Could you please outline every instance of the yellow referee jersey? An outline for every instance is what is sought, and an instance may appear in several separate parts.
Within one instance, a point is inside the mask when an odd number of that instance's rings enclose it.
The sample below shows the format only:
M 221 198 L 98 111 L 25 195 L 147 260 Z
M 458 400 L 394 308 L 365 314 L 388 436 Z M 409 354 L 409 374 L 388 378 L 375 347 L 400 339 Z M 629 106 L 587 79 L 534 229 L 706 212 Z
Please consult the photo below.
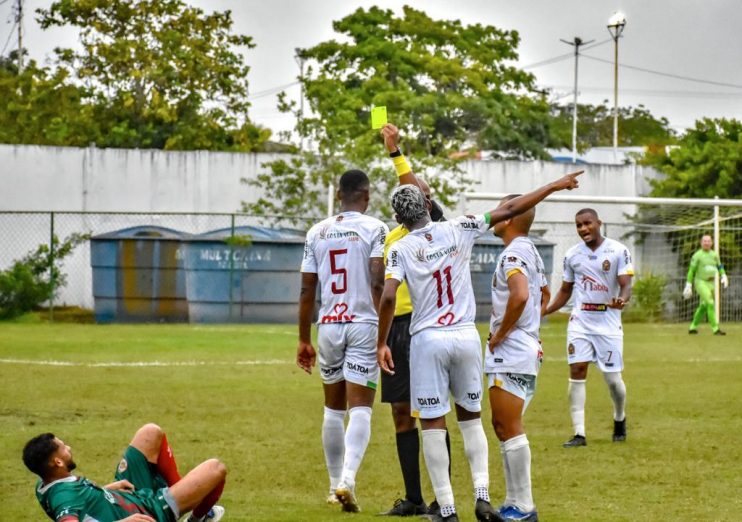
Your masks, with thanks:
M 406 282 L 402 282 L 398 288 L 396 296 L 396 305 L 394 315 L 397 316 L 412 313 L 413 309 L 409 292 Z M 390 246 L 395 242 L 399 240 L 408 234 L 408 230 L 401 225 L 399 225 L 387 234 L 384 249 L 384 259 L 386 264 L 386 260 Z

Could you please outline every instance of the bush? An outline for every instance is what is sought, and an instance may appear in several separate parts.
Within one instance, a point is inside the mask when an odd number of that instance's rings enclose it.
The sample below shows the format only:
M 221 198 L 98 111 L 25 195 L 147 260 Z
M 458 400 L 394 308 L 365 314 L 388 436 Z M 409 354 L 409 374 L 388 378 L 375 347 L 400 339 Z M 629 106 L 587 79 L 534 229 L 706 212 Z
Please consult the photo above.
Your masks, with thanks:
M 643 319 L 649 321 L 655 321 L 661 318 L 663 311 L 663 294 L 667 281 L 665 276 L 648 273 L 636 281 L 633 286 L 633 298 L 638 304 L 638 309 Z
M 52 243 L 54 251 L 53 255 L 48 244 L 42 244 L 21 259 L 14 261 L 11 267 L 0 272 L 0 319 L 6 319 L 15 317 L 32 310 L 37 306 L 56 294 L 58 290 L 66 284 L 66 276 L 61 273 L 62 260 L 70 254 L 76 246 L 88 239 L 89 235 L 73 234 L 60 243 L 59 239 L 55 236 Z

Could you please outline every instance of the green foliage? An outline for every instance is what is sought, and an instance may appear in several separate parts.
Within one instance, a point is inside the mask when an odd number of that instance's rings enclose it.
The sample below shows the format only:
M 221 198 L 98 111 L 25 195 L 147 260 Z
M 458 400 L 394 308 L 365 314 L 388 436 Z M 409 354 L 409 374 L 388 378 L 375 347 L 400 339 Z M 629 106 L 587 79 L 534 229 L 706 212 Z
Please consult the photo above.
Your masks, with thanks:
M 662 317 L 663 307 L 663 295 L 667 280 L 665 276 L 647 273 L 634 282 L 632 292 L 634 301 L 638 304 L 638 309 L 645 321 L 657 321 Z
M 675 133 L 669 126 L 669 121 L 664 117 L 657 119 L 641 104 L 637 107 L 619 107 L 618 136 L 619 146 L 645 146 L 651 149 L 675 143 Z M 578 104 L 578 119 L 577 126 L 578 150 L 582 151 L 591 147 L 612 145 L 613 135 L 613 109 L 605 101 L 599 105 L 586 105 Z M 572 104 L 567 105 L 552 105 L 553 125 L 553 140 L 560 142 L 560 146 L 572 148 Z
M 533 76 L 511 65 L 517 58 L 518 33 L 480 24 L 466 25 L 457 20 L 434 20 L 423 12 L 406 6 L 401 16 L 377 7 L 361 8 L 332 24 L 341 39 L 327 41 L 299 52 L 308 65 L 307 73 L 301 79 L 310 111 L 303 119 L 296 106 L 282 98 L 279 107 L 283 112 L 293 112 L 299 121 L 296 131 L 303 140 L 312 145 L 313 153 L 303 154 L 290 161 L 281 160 L 266 165 L 271 171 L 253 182 L 271 197 L 243 208 L 250 213 L 276 213 L 305 216 L 324 215 L 326 186 L 348 167 L 360 168 L 370 174 L 378 197 L 375 208 L 382 213 L 389 207 L 385 195 L 397 182 L 390 164 L 383 160 L 384 150 L 377 131 L 370 127 L 370 112 L 373 106 L 386 106 L 390 120 L 401 129 L 404 150 L 416 172 L 426 174 L 438 199 L 448 204 L 461 186 L 468 182 L 458 168 L 462 150 L 493 149 L 508 157 L 545 157 L 544 148 L 550 144 L 549 107 L 540 94 L 536 94 Z M 435 176 L 442 172 L 453 173 L 449 178 Z
M 48 244 L 39 245 L 34 251 L 30 252 L 20 260 L 16 260 L 9 268 L 0 272 L 0 318 L 5 319 L 15 317 L 31 310 L 41 303 L 50 299 L 62 287 L 66 284 L 66 276 L 61 271 L 61 265 L 64 258 L 68 256 L 77 245 L 87 240 L 89 236 L 81 234 L 73 234 L 60 243 L 59 239 L 55 236 L 52 243 L 54 248 L 53 254 Z
M 678 140 L 677 147 L 672 148 L 668 154 L 658 153 L 648 155 L 645 162 L 665 175 L 662 179 L 653 181 L 652 196 L 661 197 L 712 198 L 742 198 L 742 122 L 734 119 L 712 119 L 706 118 L 697 121 L 694 128 L 690 129 Z
M 86 145 L 93 143 L 100 147 L 151 148 L 175 150 L 207 149 L 212 150 L 254 151 L 260 148 L 271 132 L 256 126 L 248 119 L 248 68 L 237 49 L 254 47 L 250 37 L 233 33 L 230 11 L 207 14 L 178 0 L 58 0 L 46 9 L 36 10 L 41 28 L 72 27 L 79 29 L 80 50 L 56 48 L 55 69 L 41 68 L 33 63 L 20 74 L 6 62 L 0 65 L 0 91 L 11 103 L 0 136 L 4 142 L 58 145 Z

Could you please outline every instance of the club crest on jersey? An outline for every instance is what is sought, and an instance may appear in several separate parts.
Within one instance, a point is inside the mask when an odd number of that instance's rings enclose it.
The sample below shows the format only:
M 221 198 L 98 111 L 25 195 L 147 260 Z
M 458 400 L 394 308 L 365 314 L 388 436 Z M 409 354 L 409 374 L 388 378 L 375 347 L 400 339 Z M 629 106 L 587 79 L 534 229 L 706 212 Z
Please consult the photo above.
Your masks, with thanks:
M 119 464 L 117 469 L 119 473 L 123 473 L 127 470 L 128 466 L 127 460 L 124 458 L 122 458 Z
M 594 291 L 609 292 L 609 288 L 605 285 L 599 282 L 593 278 L 584 274 L 581 281 L 583 288 L 587 291 Z
M 605 259 L 602 264 L 602 269 L 604 272 L 608 272 L 610 270 L 611 266 L 611 264 L 609 260 L 607 259 Z
M 343 221 L 344 217 L 342 214 L 336 217 L 336 222 L 340 222 Z
M 330 323 L 347 322 L 351 322 L 357 316 L 354 314 L 346 313 L 350 309 L 346 303 L 339 303 L 333 306 L 333 310 L 334 314 L 325 315 L 322 317 L 320 322 L 323 324 Z
M 425 239 L 429 242 L 432 242 L 433 238 L 431 234 L 429 233 L 425 233 L 424 235 Z
M 570 355 L 574 355 L 575 351 L 575 347 L 574 344 L 570 343 L 568 346 L 568 354 Z
M 455 316 L 453 313 L 449 312 L 439 317 L 437 321 L 438 324 L 444 326 L 452 325 L 453 324 L 455 320 Z

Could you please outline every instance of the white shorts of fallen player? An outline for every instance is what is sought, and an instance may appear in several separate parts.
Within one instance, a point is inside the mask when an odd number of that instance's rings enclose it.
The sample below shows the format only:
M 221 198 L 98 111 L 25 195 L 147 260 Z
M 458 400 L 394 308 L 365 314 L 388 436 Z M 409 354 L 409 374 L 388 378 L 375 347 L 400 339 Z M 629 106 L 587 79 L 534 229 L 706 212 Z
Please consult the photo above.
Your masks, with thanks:
M 378 328 L 376 324 L 368 323 L 334 323 L 318 325 L 319 366 L 322 379 L 325 384 L 333 384 L 343 380 L 376 389 L 379 377 L 379 370 L 376 354 L 376 344 Z
M 522 411 L 525 412 L 535 393 L 537 376 L 533 375 L 514 373 L 488 373 L 488 388 L 497 387 L 523 400 L 524 403 Z
M 623 370 L 623 336 L 617 336 L 595 335 L 574 332 L 576 333 L 568 333 L 567 340 L 567 359 L 569 364 L 585 362 L 595 362 L 602 372 L 619 372 Z
M 466 410 L 472 412 L 481 412 L 482 382 L 482 361 L 481 340 L 475 326 L 465 326 L 457 329 L 427 328 L 413 335 L 411 339 L 410 352 L 410 387 L 412 416 L 424 419 L 434 419 L 445 415 L 450 411 L 449 392 L 454 397 L 454 402 Z

